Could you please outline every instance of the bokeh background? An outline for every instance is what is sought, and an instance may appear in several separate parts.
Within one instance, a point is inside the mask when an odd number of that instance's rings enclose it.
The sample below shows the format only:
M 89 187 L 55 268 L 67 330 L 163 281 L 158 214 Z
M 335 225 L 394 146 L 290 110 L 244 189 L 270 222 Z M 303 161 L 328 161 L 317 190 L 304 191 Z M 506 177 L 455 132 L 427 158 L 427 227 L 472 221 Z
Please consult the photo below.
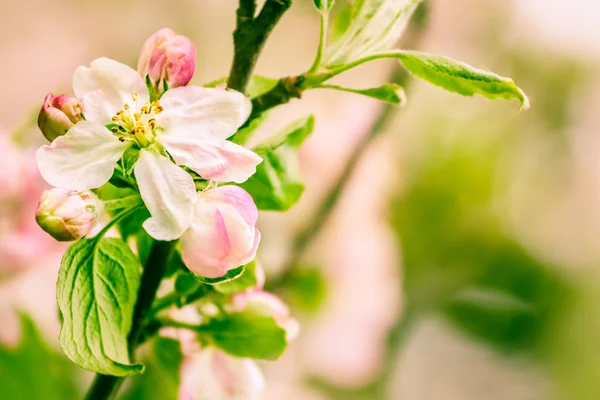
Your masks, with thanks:
M 338 82 L 353 87 L 373 87 L 393 79 L 406 84 L 409 101 L 404 109 L 390 108 L 374 100 L 347 93 L 315 90 L 275 111 L 258 135 L 265 138 L 298 117 L 316 114 L 316 129 L 300 151 L 300 170 L 307 185 L 302 199 L 288 214 L 262 213 L 259 225 L 264 238 L 258 255 L 268 274 L 268 286 L 290 303 L 303 330 L 280 361 L 261 364 L 268 382 L 264 399 L 319 400 L 323 399 L 480 400 L 596 400 L 600 398 L 600 78 L 600 3 L 594 0 L 429 0 L 419 11 L 400 45 L 450 56 L 513 78 L 531 97 L 532 109 L 517 114 L 515 103 L 461 97 L 406 77 L 392 61 L 378 61 L 343 75 Z M 91 378 L 64 359 L 57 347 L 58 322 L 54 291 L 59 259 L 66 246 L 55 243 L 36 227 L 32 214 L 44 185 L 35 167 L 34 152 L 44 139 L 35 128 L 35 118 L 46 92 L 69 92 L 73 69 L 103 55 L 134 66 L 144 38 L 165 25 L 192 38 L 199 54 L 194 84 L 204 83 L 226 76 L 232 56 L 231 38 L 236 0 L 115 1 L 22 0 L 0 2 L 0 72 L 3 97 L 0 113 L 0 393 L 17 393 L 17 399 L 78 399 Z M 310 0 L 297 0 L 273 33 L 258 64 L 257 73 L 275 78 L 303 72 L 311 63 L 318 38 L 318 17 Z

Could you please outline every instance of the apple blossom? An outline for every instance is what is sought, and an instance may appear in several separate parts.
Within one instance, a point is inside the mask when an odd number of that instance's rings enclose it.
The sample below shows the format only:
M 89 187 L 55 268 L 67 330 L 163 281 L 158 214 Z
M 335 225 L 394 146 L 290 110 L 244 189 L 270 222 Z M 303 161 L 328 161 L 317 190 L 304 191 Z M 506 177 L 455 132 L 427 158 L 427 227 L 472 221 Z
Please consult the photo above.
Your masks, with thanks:
M 62 94 L 57 97 L 50 93 L 46 96 L 39 114 L 37 123 L 44 136 L 51 142 L 58 137 L 64 135 L 76 123 L 82 120 L 82 106 L 77 98 L 67 94 Z
M 261 371 L 253 360 L 245 358 L 236 358 L 214 348 L 207 348 L 186 358 L 182 366 L 181 375 L 181 385 L 179 391 L 179 400 L 258 400 L 265 386 L 264 378 Z
M 204 277 L 213 278 L 224 276 L 228 271 L 241 265 L 246 264 L 254 259 L 260 238 L 260 233 L 255 226 L 258 216 L 258 211 L 251 196 L 242 188 L 230 185 L 198 192 L 198 199 L 194 208 L 193 218 L 190 227 L 181 237 L 182 258 L 189 269 L 196 274 Z
M 258 314 L 272 316 L 278 325 L 286 331 L 287 342 L 290 342 L 296 338 L 299 332 L 299 325 L 297 321 L 291 317 L 289 308 L 280 298 L 273 294 L 263 291 L 250 290 L 233 294 L 231 307 L 233 311 L 240 312 L 249 309 Z
M 53 188 L 44 192 L 40 200 L 36 213 L 36 221 L 40 227 L 58 241 L 70 241 L 77 240 L 86 235 L 90 230 L 96 221 L 98 216 L 98 200 L 94 194 L 88 191 L 80 192 L 76 190 Z
M 249 116 L 252 104 L 243 94 L 230 90 L 189 86 L 169 90 L 158 100 L 150 101 L 150 95 L 144 81 L 136 71 L 125 65 L 106 58 L 101 58 L 92 62 L 90 67 L 78 67 L 73 78 L 74 94 L 81 99 L 85 112 L 85 120 L 75 124 L 67 133 L 37 151 L 38 166 L 44 179 L 54 186 L 66 189 L 83 190 L 100 187 L 110 179 L 117 162 L 129 147 L 139 151 L 139 159 L 135 164 L 134 171 L 141 196 L 152 217 L 142 223 L 149 235 L 158 240 L 175 240 L 189 227 L 197 197 L 192 176 L 178 165 L 185 165 L 206 179 L 221 182 L 243 182 L 254 173 L 262 159 L 251 151 L 226 140 L 240 127 Z
M 175 34 L 175 32 L 168 28 L 163 28 L 158 31 L 147 39 L 142 48 L 138 61 L 138 71 L 143 78 L 148 76 L 156 93 L 162 93 L 166 82 L 168 89 L 187 85 L 193 76 L 195 70 L 196 58 L 195 46 L 190 39 L 185 36 Z

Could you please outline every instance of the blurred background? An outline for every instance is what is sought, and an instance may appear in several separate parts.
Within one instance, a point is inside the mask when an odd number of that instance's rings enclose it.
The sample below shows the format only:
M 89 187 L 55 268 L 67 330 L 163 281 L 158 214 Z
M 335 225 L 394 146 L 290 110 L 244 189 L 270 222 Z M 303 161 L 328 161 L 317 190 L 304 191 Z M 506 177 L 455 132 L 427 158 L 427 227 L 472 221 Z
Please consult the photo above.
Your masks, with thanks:
M 263 240 L 258 254 L 268 276 L 267 286 L 289 302 L 302 327 L 301 334 L 280 361 L 261 364 L 268 382 L 264 399 L 319 400 L 323 399 L 478 400 L 600 400 L 600 118 L 600 4 L 593 0 L 425 0 L 400 46 L 443 54 L 512 78 L 531 97 L 531 110 L 517 114 L 516 103 L 461 97 L 407 77 L 391 61 L 378 61 L 343 75 L 338 82 L 354 87 L 371 87 L 394 79 L 407 87 L 408 106 L 394 109 L 372 99 L 341 92 L 314 90 L 273 113 L 258 135 L 268 137 L 294 119 L 315 113 L 317 128 L 300 150 L 299 168 L 306 184 L 302 200 L 288 213 L 263 213 L 259 219 Z M 191 38 L 197 45 L 198 62 L 193 84 L 202 84 L 227 75 L 232 54 L 235 0 L 173 0 L 168 2 L 128 1 L 23 0 L 0 3 L 0 74 L 5 97 L 0 112 L 0 360 L 0 393 L 14 393 L 10 399 L 79 399 L 92 377 L 66 361 L 57 346 L 58 324 L 54 290 L 59 260 L 66 246 L 55 243 L 35 226 L 34 209 L 45 186 L 38 174 L 33 153 L 44 141 L 34 122 L 46 92 L 69 92 L 74 68 L 103 55 L 135 66 L 140 46 L 149 35 L 165 25 Z M 311 0 L 296 0 L 269 40 L 255 72 L 274 78 L 301 73 L 310 67 L 318 39 L 318 17 Z M 154 398 L 150 395 L 127 394 L 128 398 Z

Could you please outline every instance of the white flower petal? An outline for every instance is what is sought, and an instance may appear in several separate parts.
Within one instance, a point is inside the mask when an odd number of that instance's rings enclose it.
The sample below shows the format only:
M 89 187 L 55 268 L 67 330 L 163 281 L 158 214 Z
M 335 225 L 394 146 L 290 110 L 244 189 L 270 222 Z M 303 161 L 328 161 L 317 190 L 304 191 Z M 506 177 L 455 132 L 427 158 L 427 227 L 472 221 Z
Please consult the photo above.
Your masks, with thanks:
M 165 111 L 156 117 L 157 123 L 165 129 L 166 134 L 173 135 L 193 136 L 203 138 L 225 139 L 233 135 L 240 126 L 246 121 L 250 114 L 251 108 L 251 101 L 241 93 L 233 90 L 187 86 L 168 90 L 160 100 Z
M 156 153 L 142 149 L 134 170 L 141 196 L 152 217 L 144 222 L 143 226 L 150 236 L 158 240 L 176 240 L 187 229 L 191 221 L 194 205 L 197 197 L 194 183 L 192 178 L 189 174 L 165 157 Z
M 90 189 L 100 187 L 111 178 L 115 165 L 130 144 L 125 142 L 121 142 L 104 126 L 98 123 L 89 121 L 81 121 L 76 124 L 63 136 L 58 137 L 49 145 L 43 146 L 36 152 L 38 167 L 43 178 L 52 185 L 60 188 L 78 190 Z
M 99 122 L 106 125 L 111 123 L 111 117 L 127 103 L 134 109 L 135 103 L 132 98 L 133 93 L 139 95 L 138 105 L 141 105 L 149 100 L 148 90 L 141 76 L 133 69 L 128 66 L 107 58 L 101 58 L 93 60 L 90 67 L 78 67 L 73 78 L 73 86 L 75 94 L 83 103 L 86 120 Z
M 204 178 L 220 182 L 232 182 L 241 183 L 245 181 L 256 172 L 256 166 L 262 162 L 262 158 L 250 150 L 226 140 L 204 139 L 192 136 L 178 135 L 159 135 L 156 140 L 164 146 L 179 165 L 186 165 Z

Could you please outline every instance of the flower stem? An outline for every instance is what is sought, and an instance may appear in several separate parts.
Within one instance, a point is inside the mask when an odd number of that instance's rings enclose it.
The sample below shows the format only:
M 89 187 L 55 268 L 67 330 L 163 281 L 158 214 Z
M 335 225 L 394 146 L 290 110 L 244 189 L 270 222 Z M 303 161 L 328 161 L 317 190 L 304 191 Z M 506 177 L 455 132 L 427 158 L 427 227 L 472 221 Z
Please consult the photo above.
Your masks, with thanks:
M 130 353 L 133 360 L 136 347 L 139 343 L 141 338 L 145 320 L 150 310 L 157 293 L 158 288 L 167 268 L 167 264 L 174 250 L 176 242 L 155 241 L 152 248 L 147 262 L 144 268 L 133 318 L 133 324 L 128 339 Z M 85 398 L 87 400 L 107 400 L 114 396 L 123 380 L 123 377 L 120 377 L 97 374 L 92 385 Z
M 114 376 L 107 375 L 97 374 L 94 379 L 93 383 L 85 397 L 85 400 L 103 400 L 110 399 L 112 395 L 113 391 L 119 382 L 122 378 Z
M 234 44 L 234 56 L 228 80 L 227 87 L 241 92 L 245 92 L 259 55 L 266 41 L 281 17 L 292 4 L 292 0 L 266 0 L 265 4 L 258 15 L 254 17 L 256 5 L 255 0 L 240 0 L 237 15 L 237 24 L 236 29 L 233 34 Z
M 327 40 L 329 21 L 329 11 L 320 13 L 320 33 L 319 44 L 316 56 L 314 61 L 311 67 L 308 71 L 308 73 L 312 73 L 318 70 L 323 60 L 323 56 L 327 45 Z

